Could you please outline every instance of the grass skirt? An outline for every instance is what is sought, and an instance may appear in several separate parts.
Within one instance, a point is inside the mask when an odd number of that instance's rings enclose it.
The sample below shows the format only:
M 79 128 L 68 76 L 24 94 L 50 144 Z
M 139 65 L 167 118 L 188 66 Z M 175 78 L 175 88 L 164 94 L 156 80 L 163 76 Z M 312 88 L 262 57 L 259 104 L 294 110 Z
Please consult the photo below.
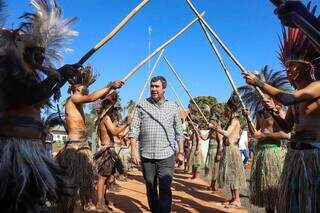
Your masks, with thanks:
M 229 187 L 233 190 L 236 189 L 240 189 L 240 186 L 244 187 L 246 183 L 246 178 L 245 171 L 240 152 L 238 146 L 232 145 L 228 146 L 224 146 L 220 162 L 219 169 L 218 182 L 221 187 Z
M 67 195 L 72 195 L 74 191 L 74 187 L 70 179 L 66 178 L 64 171 L 48 156 L 43 144 L 39 139 L 28 139 L 9 137 L 0 137 L 0 212 L 39 212 L 47 200 L 53 203 L 57 202 L 62 199 Z
M 95 192 L 94 188 L 95 186 L 94 182 L 96 174 L 95 164 L 94 164 L 91 150 L 87 142 L 78 142 L 76 143 L 69 143 L 65 144 L 64 148 L 57 154 L 56 159 L 59 164 L 62 168 L 66 169 L 68 176 L 74 180 L 77 190 L 77 194 L 71 198 L 67 199 L 62 203 L 60 208 L 70 212 L 72 212 L 76 202 L 80 199 L 82 205 L 87 204 L 92 198 Z
M 196 146 L 192 146 L 190 150 L 189 159 L 188 157 L 187 165 L 189 169 L 189 173 L 190 172 L 192 171 L 192 167 L 194 155 L 195 154 Z
M 290 212 L 309 213 L 315 213 L 320 212 L 320 149 L 298 150 L 290 149 L 289 147 L 285 160 L 282 174 L 280 179 L 279 194 L 279 200 L 277 208 L 277 212 L 284 213 Z
M 215 158 L 217 151 L 217 146 L 211 146 L 211 148 L 209 144 L 208 156 L 207 154 L 206 164 L 207 172 L 209 180 L 212 181 L 217 180 L 219 171 L 219 162 L 215 162 Z
M 203 166 L 204 162 L 204 158 L 201 150 L 197 150 L 199 151 L 195 151 L 194 154 L 192 163 L 192 167 L 195 168 L 199 168 Z
M 117 172 L 120 174 L 124 174 L 124 167 L 119 156 L 115 151 L 115 149 L 110 147 L 104 146 L 102 146 L 99 151 L 95 153 L 94 158 L 98 171 L 98 174 L 105 177 L 111 176 Z
M 278 200 L 278 190 L 279 182 L 283 166 L 282 156 L 282 152 L 281 147 L 274 144 L 267 144 L 263 145 L 258 145 L 256 154 L 254 157 L 253 168 L 252 166 L 250 181 L 250 199 L 251 203 L 260 207 L 264 207 L 270 209 L 276 209 L 276 205 Z

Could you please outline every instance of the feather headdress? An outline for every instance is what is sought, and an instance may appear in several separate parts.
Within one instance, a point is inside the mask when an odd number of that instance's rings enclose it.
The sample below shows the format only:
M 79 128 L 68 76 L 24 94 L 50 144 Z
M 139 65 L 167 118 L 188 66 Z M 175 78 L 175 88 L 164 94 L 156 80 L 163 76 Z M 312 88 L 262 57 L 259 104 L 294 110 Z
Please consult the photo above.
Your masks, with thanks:
M 77 75 L 76 75 L 72 78 L 68 80 L 68 81 L 71 86 L 71 88 L 69 88 L 69 93 L 70 93 L 73 86 L 78 85 L 83 85 L 87 87 L 88 87 L 95 82 L 98 75 L 93 73 L 92 66 L 90 65 L 86 65 L 86 66 L 82 68 L 78 71 Z
M 236 92 L 233 92 L 227 102 L 225 106 L 232 112 L 235 113 L 239 112 L 241 110 L 241 106 L 240 101 L 238 97 L 235 93 Z
M 311 40 L 298 28 L 291 28 L 285 29 L 283 26 L 282 31 L 282 39 L 280 45 L 279 58 L 283 65 L 283 66 L 287 68 L 290 62 L 296 62 L 303 63 L 309 66 L 311 78 L 314 80 L 320 80 L 320 53 L 315 47 Z M 312 8 L 311 13 L 314 15 L 316 11 L 316 6 Z M 307 6 L 310 11 L 311 5 L 310 1 Z M 320 21 L 320 16 L 318 18 Z
M 245 85 L 238 88 L 238 90 L 241 96 L 244 103 L 248 109 L 251 113 L 251 117 L 255 120 L 257 112 L 261 112 L 265 109 L 261 100 L 261 98 L 259 94 L 255 88 L 253 86 L 249 85 Z M 268 66 L 266 66 L 260 70 L 258 74 L 256 74 L 261 80 L 271 85 L 272 86 L 285 91 L 292 91 L 293 89 L 290 83 L 287 78 L 286 74 L 282 71 L 275 71 L 271 69 L 268 69 Z
M 77 36 L 78 32 L 70 29 L 76 20 L 75 18 L 64 19 L 62 13 L 62 8 L 58 6 L 56 0 L 31 0 L 31 4 L 35 7 L 36 11 L 33 13 L 27 13 L 23 14 L 20 18 L 24 20 L 20 27 L 17 31 L 23 36 L 21 36 L 25 46 L 41 47 L 45 49 L 45 59 L 44 64 L 45 66 L 54 67 L 54 61 L 61 62 L 62 64 L 63 60 L 62 53 L 71 50 L 64 46 L 69 43 L 72 37 Z
M 65 124 L 65 122 L 61 117 L 59 113 L 50 113 L 52 114 L 48 115 L 44 122 L 44 126 L 48 128 L 58 126 L 64 126 Z

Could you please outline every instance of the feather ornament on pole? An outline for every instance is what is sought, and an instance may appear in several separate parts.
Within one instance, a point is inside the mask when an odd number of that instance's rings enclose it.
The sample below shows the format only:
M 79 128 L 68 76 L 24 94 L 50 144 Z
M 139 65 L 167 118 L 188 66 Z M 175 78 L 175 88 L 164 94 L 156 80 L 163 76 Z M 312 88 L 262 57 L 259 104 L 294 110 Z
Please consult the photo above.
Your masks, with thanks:
M 167 46 L 178 37 L 188 29 L 196 22 L 200 19 L 198 17 L 193 20 L 176 34 L 164 43 L 148 56 L 143 60 L 127 74 L 122 80 L 125 82 L 136 72 L 145 64 L 154 56 L 164 48 Z M 204 15 L 204 11 L 203 13 L 199 14 L 200 18 L 201 17 Z
M 90 50 L 80 59 L 78 63 L 82 65 L 86 61 L 99 49 L 110 40 L 127 24 L 131 18 L 139 12 L 149 1 L 150 0 L 143 0 L 140 4 L 129 13 L 113 30 L 106 36 L 100 41 Z
M 188 4 L 192 10 L 199 19 L 202 24 L 204 24 L 200 26 L 207 28 L 203 30 L 208 30 L 214 37 L 225 51 L 239 68 L 243 73 L 247 72 L 247 70 L 245 68 L 231 52 L 226 46 L 223 42 L 218 36 L 212 29 L 204 19 L 203 17 L 199 16 L 200 15 L 196 8 L 194 6 L 191 2 L 190 0 L 186 0 Z M 258 91 L 262 98 L 264 98 L 264 95 L 260 89 L 261 88 L 256 87 L 257 91 Z
M 186 86 L 183 82 L 179 75 L 178 74 L 175 70 L 174 68 L 166 57 L 164 55 L 164 59 L 168 65 L 170 69 L 174 74 L 177 79 L 183 88 L 190 98 L 191 100 L 195 105 L 197 109 L 200 113 L 203 118 L 208 125 L 209 123 L 209 122 L 198 105 L 193 98 L 191 94 L 188 90 Z

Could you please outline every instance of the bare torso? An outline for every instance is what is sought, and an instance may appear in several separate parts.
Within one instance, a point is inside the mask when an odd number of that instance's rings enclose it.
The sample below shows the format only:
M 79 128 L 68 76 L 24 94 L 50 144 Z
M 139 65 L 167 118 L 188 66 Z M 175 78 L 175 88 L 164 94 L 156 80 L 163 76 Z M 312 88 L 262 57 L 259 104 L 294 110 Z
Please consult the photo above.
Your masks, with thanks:
M 101 145 L 106 146 L 114 146 L 114 142 L 113 135 L 108 131 L 107 127 L 104 122 L 107 117 L 106 115 L 101 121 L 99 124 L 99 130 L 98 128 L 101 144 Z
M 8 110 L 4 112 L 0 112 L 0 136 L 13 137 L 17 137 L 33 139 L 40 139 L 42 135 L 43 130 L 42 130 L 40 113 L 40 109 L 32 106 L 24 105 L 23 106 L 15 107 Z
M 280 131 L 280 129 L 277 125 L 275 121 L 271 115 L 269 117 L 263 118 L 259 116 L 257 116 L 257 122 L 259 127 L 258 131 L 259 130 L 263 133 L 271 133 Z M 263 139 L 259 140 L 262 141 L 263 141 Z
M 273 118 L 271 117 L 273 116 L 268 116 L 270 117 L 264 118 L 258 117 L 257 120 L 258 123 L 260 128 L 260 131 L 264 133 L 265 132 L 274 132 L 278 130 L 278 129 L 276 130 L 275 126 L 275 122 Z
M 295 125 L 294 127 L 296 132 L 303 132 L 311 134 L 315 136 L 317 141 L 319 141 L 320 139 L 320 125 L 319 127 L 320 119 L 320 98 L 317 99 L 310 102 L 305 102 L 290 106 L 290 109 L 293 116 Z
M 217 137 L 217 133 L 214 131 L 210 131 L 209 135 L 209 139 L 217 141 L 218 140 Z
M 233 118 L 232 122 L 233 122 L 235 123 L 231 125 L 234 125 L 234 127 L 230 133 L 227 139 L 227 143 L 231 144 L 229 145 L 233 145 L 237 144 L 240 137 L 240 132 L 241 126 L 239 120 L 237 118 Z
M 86 138 L 86 133 L 85 118 L 82 106 L 81 104 L 74 104 L 69 98 L 66 103 L 65 109 L 66 119 L 66 123 L 68 131 L 69 140 L 74 141 L 85 140 Z

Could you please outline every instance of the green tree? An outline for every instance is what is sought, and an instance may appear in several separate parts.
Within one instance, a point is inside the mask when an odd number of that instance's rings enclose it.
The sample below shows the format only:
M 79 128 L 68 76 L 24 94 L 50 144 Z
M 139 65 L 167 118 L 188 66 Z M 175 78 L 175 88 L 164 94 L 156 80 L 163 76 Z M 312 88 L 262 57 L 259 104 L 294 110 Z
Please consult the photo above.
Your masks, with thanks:
M 194 98 L 195 101 L 198 105 L 209 122 L 211 118 L 219 119 L 220 120 L 222 124 L 222 128 L 226 128 L 228 124 L 228 120 L 224 115 L 224 109 L 225 103 L 218 102 L 216 98 L 211 96 L 199 96 Z M 189 108 L 192 120 L 200 126 L 200 128 L 207 128 L 206 122 L 191 100 L 190 100 L 189 104 Z M 240 122 L 243 129 L 247 126 L 246 119 L 242 116 L 244 115 L 240 114 Z
M 133 110 L 136 104 L 136 102 L 132 100 L 129 100 L 126 107 L 125 107 L 128 112 L 129 115 Z
M 194 98 L 195 101 L 205 116 L 207 120 L 210 120 L 212 113 L 212 108 L 218 103 L 216 98 L 211 96 L 199 96 Z M 194 104 L 191 99 L 189 102 L 189 110 L 191 115 L 191 119 L 201 127 L 199 128 L 206 128 L 206 123 L 200 112 L 198 110 L 195 104 Z

